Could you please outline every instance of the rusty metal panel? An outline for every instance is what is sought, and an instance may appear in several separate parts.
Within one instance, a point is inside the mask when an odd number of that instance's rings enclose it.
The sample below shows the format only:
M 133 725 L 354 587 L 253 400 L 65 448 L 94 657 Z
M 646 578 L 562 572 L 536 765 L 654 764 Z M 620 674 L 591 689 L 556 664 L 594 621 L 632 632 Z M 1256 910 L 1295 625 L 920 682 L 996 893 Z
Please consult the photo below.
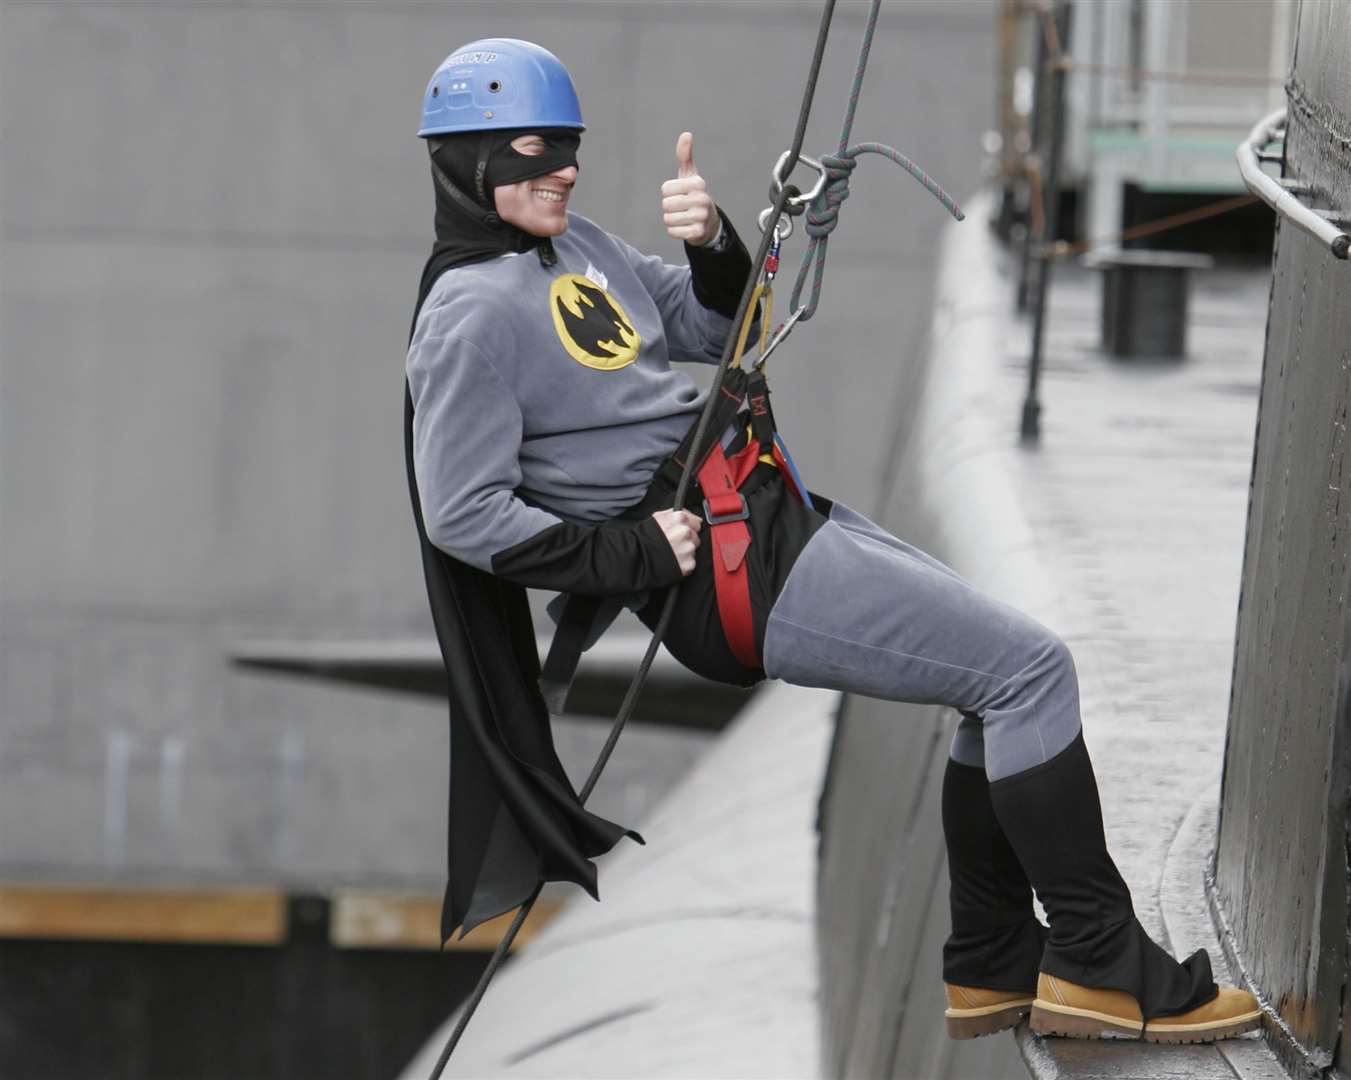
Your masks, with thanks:
M 1234 932 L 1236 952 L 1256 984 L 1282 1016 L 1314 1065 L 1347 1064 L 1347 1051 L 1337 1053 L 1348 964 L 1348 866 L 1347 862 L 1349 651 L 1347 595 L 1351 582 L 1351 465 L 1348 461 L 1347 416 L 1351 401 L 1351 306 L 1347 304 L 1348 270 L 1322 244 L 1284 225 L 1278 232 L 1248 522 L 1216 870 L 1216 898 Z M 1345 62 L 1345 44 L 1351 37 L 1351 6 L 1307 4 L 1302 7 L 1290 99 L 1285 171 L 1314 185 L 1315 206 L 1336 205 L 1350 191 L 1351 73 Z M 1292 1064 L 1301 1048 L 1285 1047 Z
M 1327 999 L 1337 975 L 1322 963 L 1329 943 L 1322 941 L 1319 900 L 1330 884 L 1324 862 L 1329 814 L 1328 768 L 1339 709 L 1337 690 L 1346 588 L 1346 540 L 1351 501 L 1340 496 L 1350 480 L 1344 447 L 1348 385 L 1346 364 L 1320 348 L 1320 328 L 1338 322 L 1330 304 L 1310 294 L 1300 262 L 1332 261 L 1315 240 L 1285 229 L 1279 237 L 1250 505 L 1222 807 L 1216 889 L 1249 972 L 1308 1047 L 1335 1045 L 1337 1012 Z

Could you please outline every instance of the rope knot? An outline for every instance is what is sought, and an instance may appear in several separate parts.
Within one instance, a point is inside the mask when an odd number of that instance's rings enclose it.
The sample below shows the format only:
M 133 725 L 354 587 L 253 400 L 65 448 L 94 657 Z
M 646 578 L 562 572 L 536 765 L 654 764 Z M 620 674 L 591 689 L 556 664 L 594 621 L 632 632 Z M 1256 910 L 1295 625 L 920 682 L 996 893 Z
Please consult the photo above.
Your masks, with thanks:
M 842 155 L 822 155 L 820 159 L 826 182 L 821 192 L 808 206 L 805 216 L 805 233 L 813 240 L 825 238 L 835 229 L 839 219 L 839 208 L 848 196 L 850 175 L 858 163 L 846 150 Z
M 806 247 L 790 301 L 793 309 L 802 311 L 798 321 L 806 321 L 815 313 L 821 291 L 829 236 L 838 223 L 839 208 L 849 194 L 848 183 L 858 157 L 867 153 L 878 154 L 890 160 L 905 170 L 938 199 L 958 221 L 965 216 L 955 202 L 917 165 L 894 148 L 875 142 L 863 142 L 846 146 L 837 153 L 820 157 L 826 181 L 820 194 L 808 204 L 805 216 L 805 231 L 810 241 Z M 799 309 L 799 302 L 809 274 L 812 280 L 811 294 L 807 303 Z

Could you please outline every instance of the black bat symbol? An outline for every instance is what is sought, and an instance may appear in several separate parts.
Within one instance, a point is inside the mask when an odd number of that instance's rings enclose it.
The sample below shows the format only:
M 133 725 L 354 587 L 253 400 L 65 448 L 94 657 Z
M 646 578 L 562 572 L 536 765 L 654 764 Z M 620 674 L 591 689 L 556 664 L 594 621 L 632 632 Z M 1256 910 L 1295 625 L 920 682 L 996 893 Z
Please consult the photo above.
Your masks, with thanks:
M 574 314 L 560 296 L 555 300 L 567 331 L 576 345 L 589 354 L 601 359 L 612 359 L 620 353 L 603 342 L 622 342 L 625 334 L 631 338 L 634 334 L 633 328 L 623 319 L 603 291 L 576 281 L 575 286 L 581 301 L 578 305 L 582 313 L 580 317 Z

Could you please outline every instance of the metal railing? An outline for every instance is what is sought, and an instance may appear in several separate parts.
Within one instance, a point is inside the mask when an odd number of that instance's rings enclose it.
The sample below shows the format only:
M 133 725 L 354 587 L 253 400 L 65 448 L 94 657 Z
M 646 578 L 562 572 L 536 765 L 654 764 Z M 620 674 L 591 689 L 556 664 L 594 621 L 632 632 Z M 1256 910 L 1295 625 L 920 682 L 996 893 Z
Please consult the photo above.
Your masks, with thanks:
M 1346 261 L 1351 250 L 1351 239 L 1332 213 L 1309 208 L 1299 201 L 1296 194 L 1309 193 L 1309 187 L 1296 179 L 1276 179 L 1261 171 L 1261 163 L 1281 160 L 1264 152 L 1269 145 L 1283 139 L 1287 111 L 1283 108 L 1268 115 L 1258 122 L 1235 152 L 1242 177 L 1248 189 L 1290 222 L 1325 244 L 1336 258 Z

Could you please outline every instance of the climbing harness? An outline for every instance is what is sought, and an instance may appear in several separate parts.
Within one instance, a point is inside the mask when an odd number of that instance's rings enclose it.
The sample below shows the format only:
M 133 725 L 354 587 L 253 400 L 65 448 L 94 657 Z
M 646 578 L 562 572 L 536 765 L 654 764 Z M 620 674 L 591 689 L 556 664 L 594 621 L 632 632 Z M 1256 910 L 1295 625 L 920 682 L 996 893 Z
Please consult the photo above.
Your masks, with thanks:
M 766 260 L 766 281 L 755 289 L 714 406 L 711 429 L 724 434 L 692 462 L 695 425 L 656 471 L 643 499 L 619 516 L 637 523 L 670 504 L 687 466 L 697 479 L 693 494 L 681 505 L 702 515 L 708 526 L 715 591 L 721 626 L 732 654 L 747 669 L 762 667 L 754 641 L 754 621 L 746 558 L 751 542 L 745 486 L 760 462 L 779 468 L 797 500 L 810 507 L 810 499 L 775 427 L 763 363 L 749 370 L 741 364 L 756 317 L 760 325 L 759 349 L 762 361 L 772 314 L 772 277 L 777 267 L 777 245 L 772 244 Z M 596 626 L 615 617 L 621 604 L 578 593 L 566 598 L 540 678 L 541 690 L 554 715 L 563 712 L 568 690 L 585 647 L 597 636 Z M 745 444 L 734 448 L 745 432 Z M 725 441 L 727 432 L 737 433 Z
M 750 542 L 745 484 L 762 460 L 777 465 L 791 491 L 810 506 L 810 497 L 780 436 L 774 431 L 764 364 L 797 324 L 813 317 L 820 297 L 829 235 L 835 227 L 857 157 L 867 152 L 887 156 L 921 182 L 960 221 L 964 215 L 951 198 L 912 162 L 892 148 L 875 143 L 848 144 L 882 0 L 872 0 L 836 154 L 813 159 L 801 154 L 836 2 L 825 0 L 792 142 L 772 169 L 771 204 L 758 217 L 762 237 L 732 323 L 740 331 L 727 341 L 699 419 L 658 475 L 675 482 L 670 507 L 685 508 L 696 476 L 710 533 L 719 615 L 728 644 L 740 663 L 759 669 L 760 661 L 755 647 L 746 558 Z M 578 797 L 584 804 L 593 791 L 636 704 L 656 654 L 672 623 L 680 584 L 668 590 L 645 654 L 625 695 L 605 743 Z M 542 879 L 518 910 L 468 1000 L 430 1076 L 438 1080 L 496 972 L 544 886 Z M 781 244 L 792 234 L 792 217 L 802 215 L 809 240 L 792 294 L 790 317 L 770 334 L 773 279 L 778 274 Z M 746 402 L 749 430 L 746 444 L 728 456 L 722 444 L 722 435 Z M 739 364 L 756 314 L 761 318 L 759 353 L 748 372 Z M 806 195 L 788 180 L 800 162 L 821 174 Z M 562 653 L 552 672 L 547 660 L 543 674 L 563 675 L 563 694 L 576 660 Z M 815 268 L 809 303 L 798 304 L 808 274 Z M 582 651 L 577 638 L 562 652 Z
M 719 439 L 715 439 L 697 466 L 698 486 L 703 493 L 702 512 L 709 529 L 716 600 L 723 633 L 734 656 L 743 665 L 757 670 L 762 665 L 755 643 L 747 555 L 751 542 L 748 502 L 741 489 L 757 465 L 768 456 L 768 461 L 776 465 L 777 444 L 770 407 L 767 381 L 761 368 L 746 378 L 744 394 L 750 415 L 747 444 L 728 458 Z M 751 313 L 762 300 L 765 308 L 761 313 L 761 352 L 766 342 L 771 311 L 771 295 L 768 284 L 756 285 L 729 365 L 738 370 L 752 321 Z
M 619 517 L 637 522 L 668 505 L 687 467 L 694 472 L 697 494 L 682 505 L 701 514 L 708 527 L 714 588 L 721 629 L 734 658 L 747 669 L 758 671 L 763 667 L 756 644 L 747 555 L 752 542 L 745 486 L 761 462 L 779 470 L 791 495 L 811 509 L 812 499 L 774 422 L 765 362 L 773 346 L 769 331 L 773 309 L 772 283 L 778 272 L 781 243 L 774 235 L 765 258 L 763 282 L 756 285 L 720 387 L 710 427 L 721 435 L 690 464 L 694 437 L 694 425 L 674 452 L 657 468 L 645 497 Z M 582 653 L 623 606 L 617 601 L 582 594 L 567 596 L 538 682 L 552 714 L 561 714 Z M 758 354 L 747 368 L 742 367 L 750 334 L 758 318 L 760 328 Z M 787 332 L 782 327 L 773 341 L 782 341 Z M 744 430 L 745 443 L 733 450 Z

